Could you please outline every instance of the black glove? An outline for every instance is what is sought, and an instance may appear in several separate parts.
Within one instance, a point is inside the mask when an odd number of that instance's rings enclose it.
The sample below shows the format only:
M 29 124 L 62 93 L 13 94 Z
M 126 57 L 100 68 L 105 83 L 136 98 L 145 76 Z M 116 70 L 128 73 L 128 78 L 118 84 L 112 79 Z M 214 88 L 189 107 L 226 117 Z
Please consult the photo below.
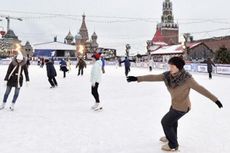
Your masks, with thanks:
M 137 77 L 133 76 L 128 76 L 127 79 L 128 82 L 137 81 L 139 79 Z
M 215 103 L 217 104 L 219 108 L 223 108 L 223 105 L 222 104 L 218 99 Z

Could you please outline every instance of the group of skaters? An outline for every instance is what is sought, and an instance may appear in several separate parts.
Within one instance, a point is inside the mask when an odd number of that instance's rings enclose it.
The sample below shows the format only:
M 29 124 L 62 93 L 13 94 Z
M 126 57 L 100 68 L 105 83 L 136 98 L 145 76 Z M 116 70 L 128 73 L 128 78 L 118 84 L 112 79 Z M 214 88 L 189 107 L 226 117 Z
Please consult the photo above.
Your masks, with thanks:
M 28 59 L 21 54 L 19 54 L 12 58 L 12 60 L 10 64 L 9 64 L 7 72 L 4 79 L 6 82 L 6 90 L 3 98 L 3 102 L 0 106 L 0 110 L 4 109 L 9 95 L 13 87 L 15 88 L 13 99 L 10 107 L 9 108 L 12 112 L 14 109 L 14 107 L 20 92 L 20 88 L 22 87 L 23 83 L 23 73 L 25 74 L 26 82 L 30 81 L 29 77 L 28 66 Z M 93 61 L 93 65 L 91 71 L 91 92 L 93 96 L 95 99 L 95 103 L 92 107 L 93 110 L 100 110 L 102 109 L 102 105 L 98 105 L 100 104 L 98 89 L 101 79 L 101 74 L 105 72 L 102 60 L 101 59 L 101 54 L 99 53 L 95 53 L 92 57 Z M 51 86 L 50 88 L 54 88 L 58 86 L 58 84 L 56 78 L 57 74 L 56 70 L 54 66 L 54 61 L 51 59 L 44 59 L 44 65 L 46 65 L 46 68 L 48 80 Z M 59 64 L 60 64 L 60 70 L 63 71 L 63 76 L 65 79 L 66 75 L 66 72 L 68 72 L 71 66 L 68 66 L 67 62 L 63 59 L 62 59 Z M 79 68 L 78 75 L 83 75 L 83 69 L 86 68 L 86 63 L 83 59 L 79 59 L 78 64 L 77 62 L 76 68 L 78 67 Z
M 161 122 L 165 136 L 161 137 L 160 139 L 164 144 L 161 149 L 165 151 L 175 151 L 179 149 L 179 145 L 177 135 L 178 120 L 186 114 L 191 110 L 191 103 L 189 98 L 190 90 L 191 88 L 209 99 L 220 108 L 224 107 L 223 106 L 219 99 L 204 87 L 197 83 L 190 73 L 184 69 L 185 61 L 180 57 L 172 57 L 168 62 L 169 67 L 169 71 L 157 75 L 133 76 L 128 76 L 128 72 L 130 71 L 130 63 L 131 61 L 126 58 L 120 63 L 125 63 L 125 74 L 127 77 L 127 82 L 154 82 L 159 81 L 164 82 L 171 96 L 171 104 L 169 110 L 162 119 Z M 2 105 L 1 104 L 0 109 L 4 109 L 9 94 L 12 88 L 15 87 L 15 91 L 10 109 L 14 111 L 14 105 L 16 101 L 23 83 L 23 77 L 22 73 L 25 72 L 26 81 L 29 82 L 29 77 L 28 70 L 26 64 L 26 58 L 20 54 L 13 58 L 13 59 L 9 66 L 5 77 L 5 81 L 7 81 L 7 86 Z M 91 108 L 94 110 L 102 110 L 103 108 L 100 102 L 98 90 L 99 84 L 100 84 L 103 71 L 102 69 L 103 63 L 101 57 L 99 53 L 95 53 L 92 57 L 93 61 L 93 64 L 90 75 L 91 88 L 91 92 L 95 100 L 95 104 Z M 52 87 L 58 85 L 55 79 L 56 71 L 53 65 L 53 62 L 47 59 L 45 62 L 46 63 L 48 79 Z M 84 63 L 82 67 L 86 67 Z M 78 64 L 77 67 L 81 67 Z

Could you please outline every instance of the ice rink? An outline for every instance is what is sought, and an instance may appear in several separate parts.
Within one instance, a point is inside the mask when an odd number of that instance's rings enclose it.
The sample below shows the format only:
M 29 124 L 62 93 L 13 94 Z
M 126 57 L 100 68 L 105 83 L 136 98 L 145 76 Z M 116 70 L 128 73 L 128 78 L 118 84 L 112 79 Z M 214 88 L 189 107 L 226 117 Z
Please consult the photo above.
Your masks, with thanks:
M 77 70 L 73 67 L 64 80 L 63 76 L 57 65 L 56 69 L 58 73 L 57 79 L 59 87 L 51 90 L 46 74 L 46 68 L 40 68 L 35 65 L 29 68 L 30 81 L 28 86 L 24 83 L 13 112 L 9 111 L 9 106 L 12 100 L 13 91 L 8 99 L 7 107 L 0 111 L 0 152 L 3 153 L 162 153 L 161 148 L 163 143 L 159 142 L 159 138 L 163 136 L 163 132 L 160 121 L 164 114 L 169 110 L 170 104 L 170 96 L 163 82 L 141 83 L 127 83 L 124 73 L 124 67 L 106 66 L 99 89 L 100 98 L 105 110 L 101 112 L 94 112 L 89 108 L 94 104 L 94 100 L 91 94 L 91 85 L 89 81 L 91 65 L 87 67 L 84 76 L 77 76 Z M 199 83 L 216 95 L 223 104 L 224 108 L 220 109 L 210 100 L 194 91 L 191 92 L 190 97 L 192 104 L 192 110 L 179 121 L 178 134 L 178 138 L 180 146 L 179 152 L 184 153 L 230 153 L 230 76 L 214 75 L 212 80 L 208 80 L 208 75 L 195 73 L 193 76 Z M 7 69 L 6 65 L 0 65 L 0 98 L 2 102 L 6 86 L 3 80 Z M 151 72 L 144 68 L 131 68 L 130 75 L 158 74 L 164 72 L 161 70 L 155 70 Z

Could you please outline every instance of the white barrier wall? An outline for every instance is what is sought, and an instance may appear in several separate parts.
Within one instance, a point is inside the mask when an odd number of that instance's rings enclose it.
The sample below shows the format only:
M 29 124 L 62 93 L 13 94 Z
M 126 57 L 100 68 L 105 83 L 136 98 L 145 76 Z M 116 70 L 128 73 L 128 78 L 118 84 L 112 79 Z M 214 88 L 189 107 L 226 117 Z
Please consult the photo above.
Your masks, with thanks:
M 207 73 L 207 64 L 191 63 L 190 64 L 186 64 L 184 68 L 188 71 L 194 72 Z M 216 67 L 213 67 L 213 73 L 221 74 L 230 75 L 230 65 L 228 64 L 216 64 Z M 159 69 L 163 69 L 167 70 L 168 68 L 168 64 L 166 63 L 159 62 L 155 62 L 153 66 L 155 68 Z M 149 64 L 147 62 L 143 62 L 133 63 L 131 61 L 131 66 L 134 67 L 144 68 L 148 68 Z M 0 60 L 0 65 L 7 65 L 9 64 L 11 60 Z M 106 65 L 116 65 L 119 63 L 115 62 L 106 62 Z M 38 63 L 35 61 L 31 61 L 32 66 L 33 65 L 35 65 Z M 76 65 L 76 61 L 71 63 L 73 64 L 71 65 Z M 59 62 L 57 61 L 55 61 L 55 64 L 59 64 Z M 89 64 L 91 63 L 86 63 Z
M 188 71 L 194 72 L 207 73 L 207 64 L 193 63 L 189 63 L 191 64 L 187 64 L 183 67 Z M 230 65 L 226 64 L 216 64 L 216 67 L 213 67 L 213 73 L 222 74 L 230 75 Z M 168 69 L 168 65 L 167 63 L 155 62 L 154 64 L 154 68 L 163 69 L 167 70 Z M 137 67 L 139 67 L 148 68 L 148 64 L 144 62 L 139 63 L 133 64 L 132 65 L 132 66 Z

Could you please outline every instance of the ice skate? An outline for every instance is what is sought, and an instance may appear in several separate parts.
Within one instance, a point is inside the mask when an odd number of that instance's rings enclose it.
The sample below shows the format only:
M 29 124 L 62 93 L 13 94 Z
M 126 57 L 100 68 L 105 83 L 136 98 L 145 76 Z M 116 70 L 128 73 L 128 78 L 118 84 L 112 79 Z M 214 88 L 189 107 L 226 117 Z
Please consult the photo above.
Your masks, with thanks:
M 14 111 L 14 104 L 13 102 L 9 108 L 11 111 Z
M 94 111 L 101 111 L 103 108 L 101 104 L 99 103 L 95 109 L 94 107 Z
M 96 103 L 90 108 L 93 109 L 93 110 L 98 107 L 99 103 Z
M 55 87 L 55 86 L 51 86 L 50 89 L 56 88 Z
M 0 110 L 4 109 L 5 107 L 5 103 L 2 103 L 0 106 Z
M 168 139 L 164 136 L 159 139 L 159 140 L 164 143 L 167 143 L 168 141 Z
M 163 145 L 161 149 L 164 151 L 173 152 L 177 151 L 178 149 L 178 147 L 174 148 L 170 148 L 168 144 L 164 144 L 166 145 Z

